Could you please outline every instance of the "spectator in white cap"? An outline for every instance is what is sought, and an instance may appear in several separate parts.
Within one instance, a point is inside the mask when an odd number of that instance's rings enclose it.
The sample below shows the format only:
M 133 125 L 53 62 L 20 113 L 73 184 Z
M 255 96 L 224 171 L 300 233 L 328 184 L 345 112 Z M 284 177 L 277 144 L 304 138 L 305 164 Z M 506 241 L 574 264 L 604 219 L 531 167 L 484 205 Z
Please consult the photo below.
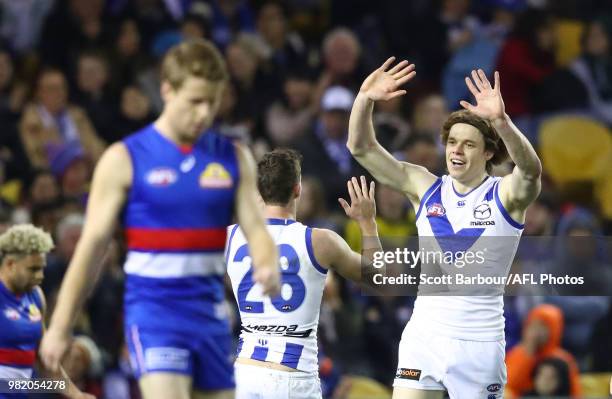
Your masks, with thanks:
M 326 197 L 327 203 L 330 208 L 337 206 L 337 200 L 345 189 L 345 182 L 348 177 L 365 173 L 351 156 L 345 144 L 348 133 L 348 125 L 350 112 L 355 97 L 353 91 L 341 86 L 332 86 L 325 91 L 320 101 L 320 112 L 312 133 L 308 135 L 297 145 L 304 157 L 303 170 L 304 175 L 314 175 L 322 181 L 324 187 L 328 188 Z

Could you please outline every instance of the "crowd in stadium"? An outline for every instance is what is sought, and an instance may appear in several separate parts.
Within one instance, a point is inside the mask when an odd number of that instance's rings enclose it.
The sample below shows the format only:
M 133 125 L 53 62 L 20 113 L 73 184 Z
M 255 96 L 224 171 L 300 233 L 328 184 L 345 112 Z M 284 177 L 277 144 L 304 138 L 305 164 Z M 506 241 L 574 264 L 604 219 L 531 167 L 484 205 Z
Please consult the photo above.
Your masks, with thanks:
M 543 192 L 527 212 L 524 236 L 612 235 L 612 177 L 609 172 L 612 146 L 612 3 L 604 0 L 380 0 L 87 0 L 0 0 L 0 230 L 16 223 L 30 222 L 52 233 L 57 246 L 50 256 L 43 286 L 50 310 L 81 232 L 93 166 L 107 146 L 152 122 L 161 110 L 158 63 L 165 50 L 184 40 L 207 37 L 223 52 L 231 76 L 214 129 L 250 144 L 256 157 L 277 146 L 296 148 L 303 154 L 303 188 L 297 219 L 310 226 L 331 228 L 343 236 L 355 251 L 360 251 L 360 234 L 356 223 L 347 222 L 336 199 L 346 196 L 346 179 L 366 173 L 346 149 L 349 111 L 363 78 L 391 54 L 416 64 L 417 76 L 406 88 L 409 94 L 377 105 L 374 121 L 378 140 L 398 158 L 427 167 L 434 175 L 445 173 L 444 151 L 438 134 L 449 113 L 460 108 L 458 100 L 470 98 L 463 79 L 476 66 L 490 75 L 499 70 L 507 112 L 537 148 L 544 165 Z M 507 297 L 505 307 L 508 376 L 508 390 L 518 396 L 579 396 L 580 374 L 612 371 L 612 303 L 609 296 Z M 324 294 L 319 330 L 321 375 L 324 397 L 342 398 L 350 388 L 349 375 L 364 375 L 390 387 L 397 364 L 397 343 L 412 311 L 413 297 L 362 296 L 359 288 L 331 275 Z M 65 368 L 75 382 L 86 391 L 107 398 L 137 397 L 137 387 L 131 373 L 122 331 L 123 239 L 118 232 L 103 260 L 107 264 L 79 322 Z M 377 195 L 378 225 L 382 242 L 395 247 L 416 234 L 415 212 L 402 194 L 379 184 Z M 559 262 L 572 259 L 570 247 L 558 256 Z M 493 171 L 500 176 L 510 172 L 510 164 Z

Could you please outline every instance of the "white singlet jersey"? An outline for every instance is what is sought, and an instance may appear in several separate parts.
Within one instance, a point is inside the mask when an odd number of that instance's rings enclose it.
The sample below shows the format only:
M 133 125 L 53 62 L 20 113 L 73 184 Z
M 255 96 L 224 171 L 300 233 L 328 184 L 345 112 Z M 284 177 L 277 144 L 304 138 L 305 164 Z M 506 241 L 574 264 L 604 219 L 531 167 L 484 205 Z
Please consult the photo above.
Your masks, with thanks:
M 228 226 L 228 240 L 226 248 L 227 271 L 230 278 L 234 294 L 239 307 L 242 327 L 238 348 L 238 357 L 270 362 L 281 364 L 294 369 L 310 373 L 318 373 L 317 331 L 321 301 L 327 270 L 318 264 L 314 256 L 311 237 L 312 229 L 296 221 L 284 219 L 268 219 L 268 229 L 279 250 L 281 273 L 281 295 L 273 298 L 263 295 L 261 285 L 253 283 L 252 276 L 253 270 L 245 236 L 238 225 Z
M 512 219 L 501 203 L 498 192 L 501 178 L 488 176 L 482 183 L 467 194 L 461 195 L 455 191 L 452 178 L 447 175 L 436 180 L 423 197 L 418 210 L 416 223 L 418 230 L 420 247 L 425 242 L 425 246 L 437 245 L 440 250 L 467 251 L 482 250 L 484 261 L 481 266 L 473 264 L 465 267 L 477 267 L 469 272 L 486 274 L 493 269 L 490 274 L 507 276 L 517 249 L 523 226 Z M 453 338 L 477 341 L 496 341 L 504 338 L 503 295 L 426 296 L 419 295 L 410 321 L 424 331 L 433 332 Z M 444 238 L 459 240 L 453 242 L 456 247 L 448 248 L 449 244 Z

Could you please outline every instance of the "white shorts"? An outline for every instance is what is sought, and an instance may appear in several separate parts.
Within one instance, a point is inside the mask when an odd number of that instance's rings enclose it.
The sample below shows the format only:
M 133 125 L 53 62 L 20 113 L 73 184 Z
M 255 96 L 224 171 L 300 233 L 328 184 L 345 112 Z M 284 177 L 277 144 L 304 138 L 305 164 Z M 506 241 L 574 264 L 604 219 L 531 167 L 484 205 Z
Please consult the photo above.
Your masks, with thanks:
M 497 399 L 503 397 L 503 392 L 507 379 L 505 360 L 505 340 L 487 342 L 462 340 L 424 332 L 410 322 L 404 330 L 399 346 L 398 361 L 398 367 L 393 386 L 424 390 L 442 390 L 447 391 L 451 399 L 460 398 L 481 399 Z
M 322 399 L 319 375 L 298 371 L 293 372 L 277 370 L 251 365 L 236 363 L 235 365 L 236 399 Z

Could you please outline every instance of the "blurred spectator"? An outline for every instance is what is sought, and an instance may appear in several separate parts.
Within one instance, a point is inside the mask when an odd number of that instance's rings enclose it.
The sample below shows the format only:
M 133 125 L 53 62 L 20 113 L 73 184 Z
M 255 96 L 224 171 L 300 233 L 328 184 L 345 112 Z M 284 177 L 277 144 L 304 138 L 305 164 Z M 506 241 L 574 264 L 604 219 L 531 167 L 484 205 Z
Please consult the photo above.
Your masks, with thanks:
M 35 48 L 38 44 L 43 23 L 47 15 L 51 10 L 54 0 L 22 0 L 18 1 L 8 0 L 0 0 L 0 33 L 4 39 L 10 41 L 12 49 L 20 53 L 25 53 Z
M 26 85 L 21 82 L 16 75 L 15 60 L 10 51 L 6 48 L 0 47 L 0 114 L 15 117 L 21 112 L 26 99 L 27 90 Z
M 137 86 L 125 86 L 121 94 L 119 108 L 119 114 L 113 125 L 113 133 L 108 140 L 112 142 L 120 140 L 127 135 L 136 131 L 144 127 L 153 121 L 154 117 L 151 107 L 151 103 L 149 99 Z
M 377 215 L 376 218 L 379 235 L 383 248 L 386 250 L 405 247 L 410 236 L 416 235 L 417 231 L 416 227 L 415 214 L 406 197 L 403 193 L 384 185 L 378 183 L 376 194 Z M 357 223 L 351 220 L 346 224 L 344 237 L 346 241 L 353 250 L 359 252 L 361 251 L 361 235 Z
M 59 289 L 66 270 L 73 255 L 84 225 L 84 216 L 79 213 L 72 213 L 65 216 L 60 220 L 55 229 L 55 234 L 56 250 L 49 257 L 48 265 L 45 270 L 45 279 L 42 285 L 43 289 L 48 296 L 54 295 Z
M 335 221 L 333 216 L 329 214 L 326 204 L 324 188 L 320 180 L 313 176 L 303 176 L 301 184 L 301 194 L 298 202 L 297 219 L 302 223 L 311 227 L 318 228 L 324 228 L 333 230 L 339 233 L 340 227 L 337 221 Z
M 64 75 L 61 71 L 54 69 L 47 69 L 42 71 L 37 81 L 36 96 L 35 102 L 28 104 L 20 122 L 20 134 L 30 162 L 34 167 L 43 168 L 49 167 L 49 146 L 74 141 L 79 142 L 87 156 L 94 162 L 98 160 L 105 148 L 105 144 L 97 135 L 90 121 L 81 108 L 68 103 L 68 89 Z
M 533 390 L 524 395 L 528 397 L 543 397 L 547 398 L 554 397 L 565 397 L 570 395 L 570 373 L 567 363 L 559 359 L 553 357 L 544 359 L 538 363 L 533 372 Z
M 337 28 L 326 34 L 323 41 L 322 50 L 323 69 L 320 74 L 319 80 L 317 84 L 314 100 L 315 104 L 319 104 L 323 94 L 330 86 L 338 85 L 346 87 L 356 92 L 359 88 L 363 79 L 363 73 L 360 69 L 359 63 L 361 54 L 361 48 L 358 37 L 350 30 L 346 28 Z
M 578 368 L 572 355 L 560 347 L 563 330 L 563 315 L 557 306 L 545 304 L 534 308 L 529 314 L 524 323 L 521 342 L 507 353 L 506 359 L 508 378 L 506 389 L 509 397 L 519 397 L 532 390 L 533 386 L 534 369 L 540 361 L 546 358 L 553 357 L 566 363 L 568 367 L 570 376 L 570 387 L 571 397 L 580 397 L 581 393 Z
M 525 227 L 523 233 L 526 236 L 544 236 L 553 235 L 555 228 L 555 222 L 557 218 L 555 203 L 551 193 L 543 191 L 536 199 L 526 210 L 525 223 Z
M 30 213 L 25 213 L 21 219 L 17 219 L 17 215 L 14 216 L 15 221 L 21 223 L 31 221 L 31 223 L 49 232 L 55 232 L 57 224 L 63 213 L 63 202 L 60 200 L 49 203 L 42 203 L 32 206 Z M 48 282 L 46 277 L 43 285 Z M 45 269 L 45 274 L 47 274 L 49 269 Z M 49 292 L 45 290 L 45 294 Z M 46 313 L 50 315 L 50 311 Z
M 337 206 L 337 199 L 346 195 L 346 182 L 350 177 L 365 174 L 363 170 L 352 157 L 346 146 L 348 131 L 349 114 L 355 97 L 352 92 L 346 88 L 338 86 L 333 86 L 326 91 L 321 102 L 321 112 L 312 133 L 305 135 L 303 139 L 296 144 L 303 156 L 303 174 L 308 175 L 314 175 L 321 181 L 326 189 L 326 202 L 329 209 Z
M 212 40 L 223 50 L 234 38 L 238 33 L 245 32 L 254 32 L 255 28 L 254 15 L 247 1 L 243 0 L 210 0 L 213 11 L 212 26 Z
M 432 173 L 438 175 L 443 174 L 444 170 L 444 160 L 440 153 L 438 146 L 435 140 L 431 135 L 422 134 L 416 133 L 410 136 L 400 148 L 400 152 L 396 155 L 398 159 L 418 165 L 423 166 Z
M 25 188 L 23 198 L 23 202 L 30 208 L 39 204 L 47 204 L 57 201 L 60 197 L 61 193 L 59 185 L 53 173 L 49 170 L 40 169 L 33 172 L 29 179 L 29 181 Z
M 408 122 L 402 114 L 403 97 L 399 96 L 387 101 L 382 101 L 377 103 L 373 119 L 373 121 L 378 141 L 387 149 L 391 151 L 398 149 L 399 145 L 407 139 L 410 132 L 410 126 Z
M 601 236 L 601 231 L 595 218 L 590 212 L 580 208 L 575 208 L 562 217 L 559 223 L 555 258 L 553 267 L 557 274 L 584 277 L 585 284 L 580 288 L 572 288 L 572 293 L 585 296 L 566 296 L 560 295 L 547 297 L 545 301 L 559 307 L 563 313 L 565 321 L 565 327 L 563 337 L 563 346 L 571 352 L 576 358 L 581 370 L 588 370 L 588 352 L 595 325 L 610 311 L 610 301 L 608 296 L 591 296 L 595 295 L 610 295 L 612 284 L 612 266 L 597 247 L 597 236 Z
M 592 21 L 586 28 L 582 38 L 582 54 L 566 68 L 555 73 L 544 82 L 538 93 L 537 100 L 538 110 L 542 112 L 561 111 L 589 111 L 590 114 L 608 125 L 612 125 L 612 64 L 610 42 L 610 36 L 612 32 L 612 28 L 601 20 Z
M 59 0 L 55 2 L 55 7 L 46 20 L 42 32 L 39 50 L 43 63 L 59 67 L 66 71 L 75 60 L 78 53 L 86 49 L 105 47 L 109 40 L 109 25 L 103 22 L 104 0 Z
M 268 108 L 266 116 L 266 130 L 272 142 L 278 146 L 285 146 L 294 143 L 303 136 L 312 125 L 314 116 L 314 112 L 312 103 L 313 89 L 313 84 L 312 79 L 307 71 L 301 70 L 294 70 L 287 73 L 283 86 L 284 96 L 275 102 Z
M 183 38 L 185 40 L 206 39 L 210 39 L 210 25 L 208 20 L 202 15 L 198 13 L 189 12 L 181 22 L 180 31 Z
M 501 76 L 506 112 L 515 119 L 521 116 L 529 115 L 534 111 L 531 101 L 535 88 L 549 75 L 554 71 L 554 49 L 556 45 L 554 28 L 551 16 L 545 12 L 540 10 L 530 9 L 520 15 L 512 32 L 502 48 L 497 61 L 497 69 Z
M 418 53 L 422 60 L 422 65 L 419 70 L 419 75 L 427 80 L 435 87 L 439 86 L 439 81 L 442 69 L 447 63 L 453 53 L 470 43 L 477 34 L 481 24 L 477 18 L 469 14 L 471 0 L 441 0 L 440 8 L 434 11 L 434 15 L 430 15 L 420 18 L 418 36 L 428 39 L 418 41 Z
M 366 368 L 367 359 L 362 356 L 365 351 L 365 343 L 363 339 L 363 311 L 360 304 L 353 297 L 348 287 L 347 281 L 339 278 L 333 273 L 329 271 L 323 293 L 323 297 L 320 314 L 319 337 L 323 350 L 344 373 L 362 373 Z
M 89 182 L 91 178 L 92 168 L 91 164 L 77 143 L 72 142 L 54 149 L 52 153 L 50 161 L 51 170 L 60 183 L 61 192 L 64 198 L 75 199 L 85 204 L 86 196 L 89 190 Z
M 263 41 L 266 47 L 266 60 L 273 65 L 274 74 L 281 77 L 285 75 L 286 71 L 305 66 L 307 61 L 305 44 L 299 35 L 290 31 L 287 19 L 286 11 L 281 2 L 277 1 L 266 1 L 259 9 L 257 17 L 257 32 L 259 36 Z
M 109 67 L 107 59 L 103 53 L 92 51 L 88 51 L 80 54 L 77 60 L 76 83 L 76 94 L 74 97 L 74 102 L 83 108 L 91 121 L 98 135 L 107 142 L 112 142 L 112 137 L 113 121 L 115 118 L 113 104 L 113 99 L 109 90 Z
M 253 141 L 251 133 L 254 129 L 255 123 L 255 116 L 249 113 L 236 109 L 238 101 L 236 87 L 234 83 L 229 80 L 226 85 L 217 115 L 218 128 L 221 133 L 231 137 L 239 139 L 248 145 L 252 145 Z
M 118 93 L 126 86 L 135 81 L 138 74 L 148 68 L 153 62 L 150 56 L 144 52 L 140 28 L 134 18 L 126 18 L 117 22 L 117 28 L 114 36 L 109 63 L 111 69 L 110 78 L 110 85 L 114 94 Z
M 276 81 L 262 67 L 262 49 L 255 36 L 251 34 L 242 34 L 229 44 L 226 50 L 227 65 L 236 91 L 236 103 L 234 113 L 241 119 L 252 118 L 256 124 L 265 114 L 266 109 L 278 93 Z
M 449 113 L 445 99 L 439 94 L 430 94 L 419 99 L 416 104 L 412 116 L 412 131 L 429 135 L 435 139 L 436 143 L 440 143 L 440 135 L 442 131 L 442 128 L 448 117 Z M 440 147 L 440 153 L 443 154 L 443 147 Z
M 506 37 L 513 29 L 516 21 L 517 14 L 522 11 L 524 11 L 527 6 L 527 0 L 485 0 L 484 2 L 488 4 L 491 9 L 491 20 L 481 30 L 481 34 L 489 40 L 499 46 L 505 41 Z

